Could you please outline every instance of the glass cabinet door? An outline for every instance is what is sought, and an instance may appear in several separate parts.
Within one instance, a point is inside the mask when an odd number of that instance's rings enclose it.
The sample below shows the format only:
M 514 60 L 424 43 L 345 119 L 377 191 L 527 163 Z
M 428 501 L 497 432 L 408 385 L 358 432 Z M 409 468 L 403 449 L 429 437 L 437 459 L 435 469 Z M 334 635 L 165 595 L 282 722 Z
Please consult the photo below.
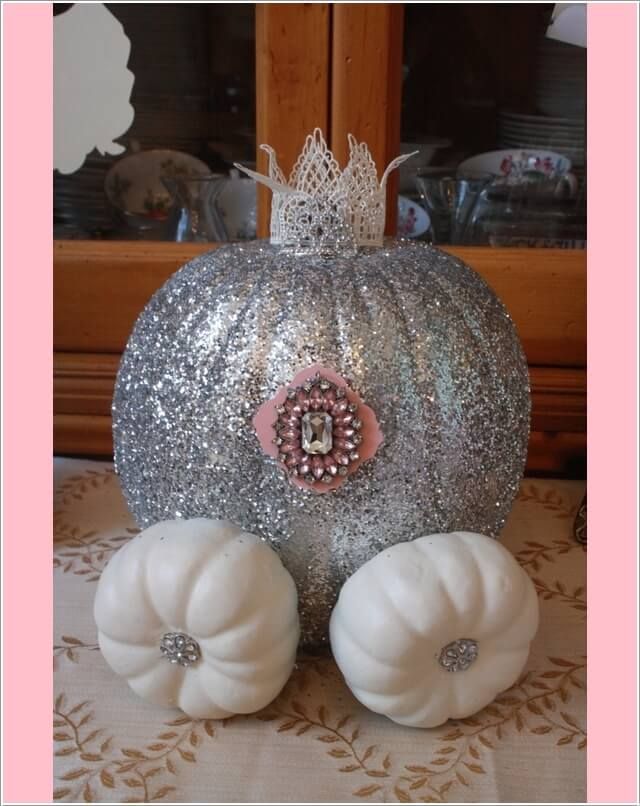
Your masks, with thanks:
M 402 67 L 401 152 L 418 152 L 400 171 L 399 232 L 409 237 L 430 240 L 438 244 L 531 247 L 583 248 L 586 243 L 586 49 L 547 38 L 546 34 L 554 4 L 445 4 L 405 4 Z
M 300 151 L 305 133 L 322 126 L 338 159 L 345 162 L 347 132 L 368 143 L 380 170 L 398 151 L 418 153 L 390 180 L 387 233 L 452 245 L 584 248 L 586 241 L 586 50 L 545 36 L 554 4 L 476 4 L 454 3 L 384 4 L 243 4 L 116 3 L 107 5 L 131 41 L 129 67 L 135 77 L 131 98 L 136 117 L 118 141 L 126 150 L 118 158 L 91 151 L 81 169 L 71 174 L 54 173 L 54 238 L 63 239 L 218 241 L 245 239 L 268 233 L 268 194 L 235 172 L 234 161 L 264 169 L 263 155 L 255 156 L 258 141 L 272 144 L 287 171 Z M 57 10 L 69 14 L 67 4 Z
M 155 240 L 203 241 L 244 239 L 256 236 L 256 195 L 254 182 L 234 175 L 233 162 L 255 166 L 255 8 L 254 4 L 113 3 L 105 6 L 121 24 L 131 46 L 128 67 L 135 77 L 130 101 L 135 113 L 132 125 L 117 141 L 126 150 L 119 156 L 102 155 L 93 149 L 80 169 L 68 175 L 54 170 L 54 238 L 62 239 Z M 55 16 L 74 13 L 67 4 Z

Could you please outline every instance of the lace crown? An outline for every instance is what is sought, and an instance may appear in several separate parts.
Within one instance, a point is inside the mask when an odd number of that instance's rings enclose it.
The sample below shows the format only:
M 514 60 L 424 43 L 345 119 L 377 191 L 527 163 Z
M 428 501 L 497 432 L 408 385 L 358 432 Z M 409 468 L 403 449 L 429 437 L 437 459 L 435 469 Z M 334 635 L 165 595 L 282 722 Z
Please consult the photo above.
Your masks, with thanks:
M 389 173 L 414 154 L 407 154 L 394 158 L 386 168 L 379 183 L 375 164 L 366 144 L 357 142 L 352 135 L 348 135 L 349 161 L 343 172 L 330 150 L 320 129 L 316 128 L 306 139 L 304 146 L 287 180 L 277 162 L 274 149 L 267 144 L 259 147 L 268 154 L 268 176 L 250 170 L 239 164 L 235 166 L 252 178 L 270 188 L 273 194 L 271 211 L 270 242 L 297 252 L 329 252 L 351 250 L 364 246 L 381 246 L 383 242 L 386 204 L 386 185 Z

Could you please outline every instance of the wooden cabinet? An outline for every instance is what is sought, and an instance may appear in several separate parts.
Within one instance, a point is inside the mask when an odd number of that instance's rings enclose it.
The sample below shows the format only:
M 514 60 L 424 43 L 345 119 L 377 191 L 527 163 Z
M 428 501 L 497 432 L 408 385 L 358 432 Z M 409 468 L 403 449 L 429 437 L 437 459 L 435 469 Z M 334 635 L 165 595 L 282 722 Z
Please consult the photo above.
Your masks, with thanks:
M 256 99 L 256 140 L 274 145 L 285 173 L 291 168 L 306 135 L 317 125 L 323 128 L 338 159 L 345 162 L 348 132 L 368 143 L 379 167 L 399 152 L 400 134 L 403 16 L 402 4 L 258 4 L 255 11 Z M 156 288 L 187 259 L 216 245 L 130 242 L 57 241 L 54 251 L 54 448 L 59 453 L 108 456 L 111 452 L 110 402 L 118 361 L 135 318 Z M 586 449 L 586 254 L 584 250 L 463 248 L 446 247 L 483 275 L 509 308 L 521 336 L 530 366 L 533 402 L 532 432 L 528 472 L 582 474 Z M 389 183 L 387 233 L 395 233 L 395 180 Z M 259 235 L 268 234 L 268 193 L 259 197 Z M 257 152 L 258 169 L 265 170 L 264 154 Z

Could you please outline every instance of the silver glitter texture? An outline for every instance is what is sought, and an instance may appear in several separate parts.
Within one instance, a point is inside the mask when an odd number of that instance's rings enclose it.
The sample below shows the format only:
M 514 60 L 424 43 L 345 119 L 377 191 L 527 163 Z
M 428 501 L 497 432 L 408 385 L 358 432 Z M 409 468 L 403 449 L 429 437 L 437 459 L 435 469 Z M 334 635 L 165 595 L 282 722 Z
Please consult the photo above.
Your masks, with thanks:
M 197 642 L 187 634 L 178 632 L 178 633 L 169 632 L 163 635 L 160 646 L 162 654 L 173 664 L 177 664 L 186 667 L 193 665 L 199 661 L 201 656 L 200 648 Z
M 446 671 L 453 672 L 464 671 L 468 669 L 478 656 L 478 643 L 472 639 L 458 639 L 448 644 L 442 649 L 438 659 L 439 663 Z
M 114 394 L 113 419 L 116 470 L 129 505 L 141 528 L 165 519 L 205 516 L 227 519 L 271 542 L 297 583 L 304 644 L 326 642 L 329 616 L 341 584 L 365 562 L 390 545 L 427 534 L 463 530 L 497 535 L 509 511 L 523 472 L 528 439 L 530 404 L 527 366 L 514 326 L 503 305 L 482 279 L 459 260 L 423 243 L 395 241 L 362 250 L 354 257 L 294 256 L 262 241 L 226 246 L 198 257 L 181 269 L 155 294 L 139 318 L 122 359 Z M 257 408 L 301 370 L 314 364 L 330 367 L 343 376 L 375 412 L 385 439 L 373 459 L 363 464 L 346 485 L 320 495 L 293 486 L 280 470 L 276 459 L 264 455 L 251 422 Z

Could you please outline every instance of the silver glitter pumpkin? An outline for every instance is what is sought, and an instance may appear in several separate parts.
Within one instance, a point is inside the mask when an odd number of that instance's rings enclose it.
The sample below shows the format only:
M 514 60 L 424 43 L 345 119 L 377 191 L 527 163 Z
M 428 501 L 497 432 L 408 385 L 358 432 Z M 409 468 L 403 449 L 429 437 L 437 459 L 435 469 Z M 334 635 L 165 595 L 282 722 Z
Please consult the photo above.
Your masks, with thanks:
M 226 246 L 191 260 L 154 295 L 135 325 L 118 372 L 113 408 L 116 468 L 128 503 L 141 528 L 165 519 L 205 516 L 227 519 L 270 541 L 297 582 L 304 644 L 325 642 L 330 613 L 342 583 L 366 561 L 390 545 L 427 534 L 464 530 L 496 535 L 508 514 L 522 475 L 528 439 L 530 404 L 527 365 L 513 324 L 501 302 L 479 276 L 460 261 L 426 244 L 388 241 L 380 248 L 366 247 L 357 252 L 302 255 L 261 241 Z M 374 412 L 384 438 L 375 456 L 361 465 L 339 488 L 320 494 L 294 486 L 273 459 L 264 454 L 251 421 L 259 407 L 303 369 L 317 363 L 340 374 Z

